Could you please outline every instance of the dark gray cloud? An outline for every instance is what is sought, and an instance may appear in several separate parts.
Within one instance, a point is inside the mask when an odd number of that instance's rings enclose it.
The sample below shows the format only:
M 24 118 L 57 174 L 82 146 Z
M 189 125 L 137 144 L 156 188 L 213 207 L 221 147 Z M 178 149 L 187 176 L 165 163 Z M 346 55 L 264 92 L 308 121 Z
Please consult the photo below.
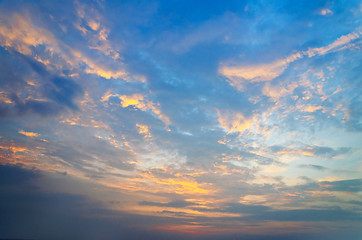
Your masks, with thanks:
M 109 174 L 105 169 L 93 164 L 100 161 L 107 165 L 115 168 L 129 171 L 134 169 L 135 165 L 127 162 L 134 158 L 133 154 L 128 151 L 122 150 L 116 148 L 108 142 L 97 138 L 89 134 L 88 130 L 81 127 L 80 126 L 78 140 L 82 139 L 82 141 L 75 141 L 71 138 L 62 143 L 58 142 L 48 142 L 43 145 L 47 147 L 47 153 L 49 156 L 58 157 L 79 170 L 85 171 L 87 174 L 100 177 L 105 174 Z
M 322 191 L 341 191 L 353 193 L 360 192 L 362 191 L 362 179 L 353 179 L 349 180 L 333 181 L 328 181 L 312 182 L 305 185 L 301 185 L 297 188 L 306 191 L 310 190 L 313 191 L 317 190 Z
M 259 212 L 264 212 L 270 209 L 271 208 L 261 205 L 247 205 L 239 203 L 228 203 L 227 205 L 226 203 L 226 208 L 223 209 L 222 212 L 233 213 L 247 213 L 256 214 Z
M 34 170 L 26 170 L 20 167 L 21 166 L 7 165 L 0 165 L 0 186 L 9 186 L 14 185 L 15 187 L 19 185 L 23 184 L 33 179 L 35 179 L 39 177 L 39 172 L 38 172 Z
M 64 105 L 72 109 L 76 109 L 77 108 L 74 102 L 75 97 L 79 95 L 82 92 L 81 87 L 72 80 L 57 76 L 50 79 L 50 84 L 45 86 L 44 89 L 44 93 L 47 97 L 60 105 Z
M 46 184 L 49 175 L 44 175 L 36 171 L 27 170 L 14 166 L 8 166 L 0 165 L 0 193 L 1 197 L 0 202 L 0 238 L 35 239 L 95 239 L 154 239 L 174 237 L 181 239 L 183 238 L 171 233 L 154 231 L 146 225 L 150 223 L 161 225 L 174 222 L 174 220 L 167 218 L 147 216 L 138 216 L 106 209 L 103 204 L 90 199 L 86 195 L 63 193 L 54 193 L 44 192 L 39 188 L 33 188 L 37 183 Z
M 314 146 L 316 147 L 312 147 L 312 153 L 313 151 L 315 155 L 323 157 L 333 157 L 341 155 L 347 153 L 351 150 L 351 148 L 345 147 L 338 148 L 334 149 L 329 147 L 324 147 Z
M 355 193 L 356 192 L 361 192 L 362 190 L 362 179 L 352 179 L 350 180 L 332 181 L 322 181 L 321 183 L 322 187 L 324 185 L 331 185 L 326 187 L 326 188 L 332 191 L 343 191 Z
M 330 210 L 308 209 L 298 209 L 294 210 L 272 211 L 266 211 L 260 214 L 256 214 L 252 216 L 246 218 L 246 219 L 261 220 L 268 221 L 266 220 L 287 221 L 334 221 L 333 219 L 340 221 L 358 221 L 362 220 L 362 215 L 359 213 L 340 209 L 336 210 L 328 209 Z
M 16 166 L 0 165 L 0 191 L 1 195 L 0 206 L 0 211 L 2 215 L 0 219 L 0 238 L 60 239 L 77 239 L 81 238 L 94 239 L 171 239 L 237 239 L 241 238 L 261 240 L 274 238 L 261 235 L 257 236 L 244 234 L 204 235 L 185 235 L 181 233 L 176 233 L 153 230 L 149 227 L 156 224 L 160 226 L 172 223 L 183 224 L 188 224 L 186 219 L 190 217 L 182 212 L 163 211 L 166 217 L 146 216 L 139 216 L 126 213 L 108 210 L 103 204 L 90 199 L 84 195 L 78 194 L 44 192 L 36 185 L 40 183 L 45 184 L 50 176 L 34 170 L 26 170 Z M 214 210 L 227 213 L 246 213 L 250 216 L 235 218 L 208 218 L 202 217 L 197 219 L 216 223 L 220 221 L 249 221 L 252 226 L 254 222 L 272 221 L 270 220 L 281 221 L 361 221 L 361 214 L 341 209 L 329 209 L 273 210 L 268 207 L 247 205 L 236 203 L 227 203 L 224 208 Z M 180 200 L 166 203 L 146 202 L 139 203 L 143 205 L 166 207 L 187 207 L 194 203 Z M 292 239 L 317 239 L 317 235 L 306 234 Z M 357 239 L 356 231 L 352 230 L 348 235 L 352 240 Z M 277 239 L 291 239 L 291 235 L 279 234 Z M 166 215 L 188 217 L 183 220 L 167 217 Z M 332 236 L 328 239 L 339 239 Z M 338 230 L 334 235 L 339 236 Z M 324 232 L 322 236 L 328 236 Z
M 83 95 L 83 88 L 71 79 L 65 77 L 61 77 L 56 73 L 49 72 L 44 65 L 26 56 L 11 51 L 7 51 L 0 47 L 1 56 L 0 59 L 0 70 L 2 74 L 0 77 L 0 91 L 4 92 L 12 102 L 11 104 L 2 102 L 0 105 L 1 118 L 12 117 L 25 116 L 29 114 L 33 114 L 43 116 L 52 116 L 57 115 L 63 111 L 70 110 L 74 111 L 78 109 L 77 105 L 75 102 L 76 98 Z M 36 81 L 36 87 L 30 86 L 27 81 Z
M 192 205 L 199 205 L 197 204 L 192 202 L 180 200 L 176 201 L 174 201 L 166 203 L 161 203 L 145 201 L 140 202 L 139 205 L 152 206 L 166 207 L 179 208 L 183 208 Z
M 256 215 L 271 210 L 271 208 L 266 206 L 260 205 L 249 205 L 238 203 L 225 203 L 224 207 L 220 208 L 205 209 L 201 208 L 193 208 L 196 210 L 203 212 L 215 212 L 232 213 L 249 214 Z
M 300 164 L 302 165 L 298 165 L 298 167 L 302 168 L 306 168 L 322 171 L 327 170 L 328 168 L 318 165 L 312 164 Z

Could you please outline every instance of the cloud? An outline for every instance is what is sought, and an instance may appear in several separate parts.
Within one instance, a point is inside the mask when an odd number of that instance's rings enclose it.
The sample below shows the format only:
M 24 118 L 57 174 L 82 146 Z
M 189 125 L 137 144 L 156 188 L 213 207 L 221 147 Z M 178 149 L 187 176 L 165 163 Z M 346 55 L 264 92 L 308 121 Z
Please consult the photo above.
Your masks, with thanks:
M 347 44 L 361 37 L 362 32 L 358 31 L 345 35 L 344 35 L 340 37 L 332 43 L 326 46 L 318 48 L 313 48 L 306 50 L 308 51 L 303 52 L 303 54 L 309 57 L 313 57 L 317 55 L 323 55 L 327 54 L 331 52 L 343 50 L 344 48 L 349 46 Z
M 40 174 L 38 171 L 32 170 L 28 170 L 12 165 L 0 165 L 0 185 L 1 187 L 9 185 L 12 186 L 17 186 L 28 183 L 29 181 L 34 179 L 39 178 Z
M 124 108 L 128 108 L 126 107 L 132 106 L 135 108 L 139 109 L 142 111 L 149 111 L 159 118 L 166 126 L 170 125 L 171 123 L 170 119 L 165 115 L 161 112 L 160 105 L 149 100 L 146 100 L 143 95 L 139 94 L 125 95 L 114 94 L 110 94 L 110 92 L 107 92 L 100 100 L 104 102 L 108 101 L 111 96 L 118 97 L 121 101 L 121 106 Z
M 324 47 L 316 48 L 311 48 L 306 51 L 302 51 L 292 54 L 287 57 L 283 59 L 277 60 L 271 63 L 260 64 L 252 65 L 247 65 L 231 66 L 223 65 L 219 67 L 219 74 L 225 76 L 230 85 L 236 88 L 237 90 L 242 91 L 246 82 L 263 82 L 270 81 L 278 77 L 286 70 L 290 63 L 305 57 L 313 57 L 317 55 L 324 55 L 329 53 L 333 51 L 339 51 L 349 46 L 346 44 L 348 44 L 355 40 L 360 38 L 361 34 L 360 30 L 346 35 L 342 36 L 336 40 L 332 43 Z
M 263 94 L 269 97 L 275 101 L 282 97 L 292 94 L 294 91 L 298 86 L 299 85 L 295 82 L 293 82 L 291 83 L 285 87 L 281 85 L 273 85 L 269 83 L 266 83 L 263 88 L 262 91 Z
M 75 125 L 84 127 L 93 128 L 100 128 L 108 130 L 111 128 L 108 125 L 101 121 L 99 121 L 92 119 L 88 119 L 84 116 L 80 117 L 79 115 L 72 115 L 74 116 L 67 117 L 60 121 L 61 123 L 65 123 L 73 126 Z
M 270 81 L 279 76 L 288 66 L 292 62 L 298 59 L 302 58 L 302 56 L 299 52 L 284 59 L 276 61 L 272 63 L 268 64 L 256 65 L 246 66 L 238 67 L 240 66 L 234 67 L 224 66 L 220 68 L 219 73 L 227 77 L 230 84 L 240 90 L 242 89 L 242 81 L 245 80 L 252 82 L 259 82 Z
M 68 64 L 72 67 L 78 69 L 84 64 L 86 64 L 86 69 L 85 67 L 84 72 L 88 74 L 92 74 L 106 79 L 121 79 L 132 82 L 133 81 L 145 82 L 146 78 L 141 75 L 132 75 L 128 73 L 125 69 L 125 65 L 121 62 L 111 63 L 110 64 L 108 60 L 108 67 L 103 64 L 97 63 L 97 61 L 92 58 L 88 57 L 83 53 L 79 51 L 71 49 L 69 56 L 63 55 Z
M 241 19 L 234 14 L 230 12 L 226 12 L 226 13 L 213 19 L 203 22 L 197 26 L 192 28 L 183 35 L 179 34 L 169 34 L 165 36 L 166 41 L 160 43 L 171 47 L 171 49 L 177 53 L 185 53 L 194 47 L 203 44 L 205 44 L 219 40 L 219 41 L 223 41 L 229 37 L 232 27 L 235 27 L 241 24 Z
M 74 50 L 70 53 L 72 54 L 72 58 L 68 57 L 68 62 L 72 64 L 73 68 L 74 67 L 80 63 L 85 63 L 86 65 L 85 73 L 92 74 L 102 77 L 106 79 L 110 79 L 112 78 L 117 79 L 121 78 L 125 80 L 135 80 L 133 79 L 128 77 L 128 76 L 124 69 L 120 70 L 113 70 L 99 64 L 95 63 L 95 61 L 87 57 L 79 51 Z M 72 60 L 75 59 L 76 61 Z
M 187 201 L 180 200 L 178 201 L 174 201 L 166 203 L 151 202 L 147 201 L 143 201 L 139 203 L 140 205 L 151 206 L 165 207 L 176 208 L 184 208 L 193 205 L 198 205 L 195 203 Z
M 41 134 L 32 132 L 28 132 L 21 130 L 17 132 L 28 137 L 36 137 L 41 136 L 39 135 Z
M 256 214 L 262 212 L 266 212 L 264 211 L 270 210 L 270 208 L 266 206 L 260 205 L 247 205 L 240 203 L 227 203 L 225 208 L 220 211 L 224 212 L 235 213 L 252 214 Z
M 283 154 L 292 155 L 301 155 L 308 156 L 329 157 L 334 157 L 345 154 L 351 151 L 351 148 L 342 147 L 338 148 L 334 148 L 322 146 L 306 146 L 299 148 L 293 148 L 278 146 L 273 146 L 269 148 L 275 153 L 279 155 L 285 155 Z
M 316 146 L 312 147 L 312 152 L 313 150 L 314 154 L 318 156 L 333 157 L 348 153 L 349 152 L 351 151 L 351 148 L 347 147 L 333 148 L 327 147 Z
M 142 135 L 144 135 L 145 138 L 151 138 L 152 136 L 149 130 L 149 127 L 146 125 L 136 124 L 136 126 L 138 129 L 138 133 Z
M 316 111 L 319 110 L 323 109 L 323 107 L 322 106 L 308 105 L 298 105 L 298 107 L 297 107 L 300 111 L 305 112 L 311 113 Z
M 138 81 L 145 82 L 145 76 L 131 75 L 126 72 L 124 64 L 116 60 L 119 58 L 119 53 L 111 47 L 109 42 L 106 38 L 106 32 L 109 31 L 104 28 L 99 30 L 100 38 L 100 43 L 96 42 L 95 46 L 90 46 L 90 48 L 101 50 L 106 56 L 111 56 L 113 61 L 107 61 L 112 68 L 104 66 L 104 65 L 89 57 L 83 51 L 75 50 L 74 48 L 55 38 L 51 32 L 32 23 L 32 19 L 28 18 L 27 19 L 17 14 L 13 14 L 3 19 L 4 24 L 0 24 L 0 45 L 7 49 L 9 48 L 13 49 L 22 54 L 32 56 L 36 47 L 45 46 L 45 51 L 42 55 L 34 54 L 34 59 L 42 63 L 48 67 L 52 67 L 58 69 L 70 67 L 82 72 L 82 66 L 86 64 L 85 73 L 92 74 L 108 79 L 112 78 L 116 79 L 120 78 L 127 81 Z M 91 21 L 91 19 L 89 24 L 95 29 L 97 25 L 97 22 Z M 58 60 L 60 59 L 64 62 Z
M 4 103 L 9 104 L 13 103 L 11 99 L 9 98 L 5 92 L 0 91 L 0 102 Z
M 90 196 L 88 192 L 93 192 L 95 185 L 71 179 L 66 176 L 54 176 L 54 174 L 43 174 L 37 171 L 24 169 L 14 166 L 8 166 L 0 165 L 0 193 L 2 197 L 0 204 L 0 211 L 2 215 L 0 227 L 1 237 L 26 236 L 33 239 L 75 239 L 84 238 L 92 240 L 104 238 L 112 240 L 121 238 L 124 239 L 184 239 L 184 236 L 152 230 L 152 226 L 176 223 L 174 219 L 166 217 L 154 216 L 145 216 L 132 214 L 122 211 L 116 211 L 108 209 L 105 203 L 94 198 L 94 196 Z M 59 189 L 55 192 L 46 187 L 46 185 L 57 186 L 57 187 L 64 186 L 73 186 L 76 193 L 66 192 Z M 120 193 L 119 197 L 125 196 Z
M 361 182 L 316 181 L 312 178 L 326 177 L 355 178 L 359 173 L 354 171 L 359 155 L 358 136 L 357 132 L 343 132 L 344 125 L 328 113 L 337 103 L 342 105 L 336 113 L 339 117 L 342 108 L 350 108 L 351 116 L 358 122 L 358 104 L 348 105 L 358 99 L 359 70 L 358 51 L 347 51 L 293 64 L 309 57 L 325 54 L 359 45 L 360 38 L 352 35 L 334 42 L 327 38 L 333 35 L 353 30 L 355 18 L 345 16 L 350 25 L 337 29 L 341 23 L 325 25 L 327 18 L 314 15 L 320 8 L 314 4 L 228 3 L 230 13 L 224 11 L 224 3 L 205 5 L 193 8 L 186 1 L 179 10 L 165 1 L 151 5 L 125 2 L 118 6 L 114 1 L 100 1 L 84 2 L 80 0 L 52 4 L 4 1 L 0 4 L 2 33 L 0 43 L 0 107 L 1 123 L 0 162 L 16 164 L 24 168 L 39 169 L 48 177 L 56 173 L 56 179 L 67 179 L 65 183 L 52 185 L 47 177 L 14 181 L 14 187 L 0 189 L 5 200 L 0 203 L 1 212 L 7 214 L 0 225 L 0 232 L 11 238 L 24 233 L 34 233 L 26 236 L 36 239 L 176 239 L 175 235 L 160 232 L 171 230 L 180 238 L 221 239 L 247 238 L 243 233 L 253 233 L 250 239 L 283 239 L 285 230 L 291 233 L 289 238 L 313 239 L 297 234 L 301 232 L 326 232 L 332 229 L 353 229 L 359 222 L 355 214 L 360 206 L 347 201 L 358 201 Z M 18 24 L 10 18 L 13 11 L 26 13 L 18 16 L 29 22 Z M 222 60 L 230 56 L 248 61 L 233 65 Z M 239 92 L 219 80 L 217 70 L 232 86 L 245 92 Z M 318 45 L 327 49 L 306 48 L 327 42 L 335 45 Z M 335 17 L 341 17 L 344 12 L 335 6 Z M 141 72 L 145 77 L 129 74 L 130 69 Z M 307 85 L 303 85 L 301 72 L 306 72 Z M 88 190 L 75 183 L 93 184 Z M 199 235 L 177 235 L 178 230 Z M 302 49 L 284 54 L 292 46 Z M 312 210 L 323 210 L 316 218 L 312 214 Z M 298 178 L 308 172 L 308 182 Z M 306 115 L 314 116 L 313 120 L 304 122 Z M 20 191 L 29 186 L 34 184 L 34 190 Z M 83 191 L 100 201 L 92 201 Z M 268 149 L 277 143 L 280 149 Z M 4 174 L 11 181 L 17 177 Z M 6 34 L 17 36 L 7 40 Z M 329 216 L 324 210 L 333 210 Z M 329 238 L 324 235 L 315 239 Z M 33 43 L 27 42 L 31 35 Z
M 298 166 L 301 168 L 307 168 L 316 170 L 323 171 L 327 169 L 329 168 L 327 168 L 319 165 L 309 164 L 302 164 Z
M 217 112 L 218 116 L 218 121 L 221 127 L 223 128 L 229 133 L 237 132 L 242 133 L 248 129 L 251 125 L 251 120 L 247 118 L 241 113 L 226 112 L 218 110 Z
M 72 80 L 61 77 L 53 77 L 51 80 L 51 84 L 46 84 L 44 87 L 44 91 L 46 96 L 50 99 L 56 102 L 69 107 L 75 109 L 77 108 L 75 103 L 74 103 L 73 99 L 83 92 L 81 87 L 73 81 Z
M 27 55 L 31 55 L 32 51 L 31 47 L 35 47 L 41 45 L 47 45 L 52 52 L 52 48 L 57 48 L 57 44 L 55 39 L 53 35 L 48 31 L 38 27 L 32 25 L 30 20 L 16 14 L 7 17 L 6 22 L 10 22 L 8 25 L 4 24 L 0 24 L 0 45 L 7 48 L 13 48 L 20 53 Z
M 47 143 L 48 148 L 46 150 L 46 154 L 59 160 L 57 162 L 65 168 L 69 167 L 79 175 L 84 176 L 93 176 L 106 177 L 114 172 L 121 170 L 126 171 L 132 171 L 135 169 L 134 158 L 134 154 L 126 149 L 127 148 L 116 147 L 110 142 L 91 136 L 84 128 L 83 133 L 84 137 L 81 143 L 73 140 L 74 139 L 68 139 L 62 143 Z
M 358 221 L 362 220 L 362 217 L 356 212 L 349 211 L 340 209 L 336 210 L 332 209 L 325 210 L 313 209 L 298 209 L 294 210 L 290 210 L 270 211 L 248 217 L 245 217 L 245 219 L 263 220 L 286 221 L 309 221 L 313 222 L 320 221 L 329 221 L 329 222 L 333 219 L 337 219 L 340 221 Z
M 358 198 L 358 195 L 354 194 L 357 193 L 362 192 L 362 179 L 351 179 L 347 180 L 339 180 L 335 181 L 331 180 L 328 181 L 324 180 L 314 181 L 310 181 L 306 184 L 296 186 L 295 191 L 299 192 L 301 191 L 318 197 L 325 196 L 325 197 L 329 196 L 333 199 L 328 200 L 333 202 L 334 197 L 337 195 L 341 197 L 343 196 L 337 194 L 332 192 L 343 192 L 350 197 L 344 199 L 349 201 L 353 195 Z M 318 165 L 317 169 L 324 170 L 324 168 L 320 169 Z M 305 166 L 310 168 L 310 165 Z M 316 168 L 313 165 L 312 168 Z M 342 206 L 339 203 L 338 206 Z M 354 200 L 359 200 L 357 199 L 352 199 Z
M 5 144 L 1 143 L 0 148 L 1 149 L 6 150 L 4 151 L 10 152 L 15 154 L 18 153 L 27 152 L 31 149 L 28 149 L 27 147 L 17 144 Z M 4 159 L 8 157 L 5 153 L 2 157 L 2 162 L 4 162 Z M 6 164 L 6 161 L 5 162 Z
M 353 193 L 362 192 L 362 179 L 351 179 L 351 180 L 331 181 L 323 181 L 319 182 L 319 186 L 323 188 L 325 189 L 323 190 L 334 191 L 342 191 L 349 192 Z
M 97 31 L 99 29 L 100 25 L 100 23 L 93 20 L 91 20 L 88 24 L 88 25 L 93 31 Z
M 109 41 L 108 37 L 111 31 L 105 26 L 103 17 L 96 8 L 90 6 L 86 4 L 80 2 L 76 2 L 77 8 L 78 21 L 75 24 L 76 28 L 86 37 L 90 45 L 89 48 L 94 49 L 107 56 L 109 56 L 114 60 L 121 60 L 122 58 L 120 55 L 119 50 L 114 46 L 115 44 Z M 109 73 L 105 75 L 103 70 L 103 76 L 110 77 Z M 99 73 L 99 71 L 95 72 L 89 72 L 92 73 Z
M 325 16 L 326 15 L 333 15 L 333 13 L 330 9 L 326 8 L 322 9 L 321 9 L 318 14 Z
M 30 114 L 34 114 L 42 116 L 54 116 L 67 109 L 76 110 L 78 109 L 76 101 L 83 93 L 83 89 L 75 82 L 71 79 L 64 77 L 60 77 L 49 72 L 37 62 L 26 56 L 17 54 L 11 54 L 4 50 L 0 61 L 1 65 L 0 69 L 3 73 L 0 78 L 2 85 L 2 90 L 7 93 L 5 97 L 10 101 L 0 102 L 1 118 L 16 117 L 24 116 Z M 29 75 L 36 79 L 37 84 L 28 84 Z
M 180 174 L 173 174 L 173 168 L 166 168 L 164 167 L 160 168 L 156 168 L 154 167 L 146 171 L 141 174 L 142 178 L 157 184 L 157 188 L 163 192 L 174 192 L 178 194 L 187 196 L 188 195 L 207 195 L 213 192 L 212 188 L 212 184 L 204 183 L 200 183 L 191 176 Z
M 114 71 L 101 67 L 98 65 L 91 64 L 89 61 L 85 61 L 85 59 L 82 60 L 90 67 L 86 69 L 85 72 L 89 74 L 93 74 L 97 75 L 106 79 L 110 79 L 112 78 L 116 79 L 121 78 L 125 78 L 126 80 L 126 73 L 123 71 Z

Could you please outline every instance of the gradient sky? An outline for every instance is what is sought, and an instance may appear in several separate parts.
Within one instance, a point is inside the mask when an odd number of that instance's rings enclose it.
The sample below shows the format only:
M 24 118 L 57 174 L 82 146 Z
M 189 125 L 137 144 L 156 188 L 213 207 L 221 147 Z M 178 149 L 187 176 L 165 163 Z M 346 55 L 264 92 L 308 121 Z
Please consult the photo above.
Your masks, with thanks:
M 59 239 L 337 239 L 362 240 L 362 1 L 262 1 L 142 1 L 72 0 L 52 1 L 40 0 L 34 1 L 2 0 L 0 7 L 0 238 Z

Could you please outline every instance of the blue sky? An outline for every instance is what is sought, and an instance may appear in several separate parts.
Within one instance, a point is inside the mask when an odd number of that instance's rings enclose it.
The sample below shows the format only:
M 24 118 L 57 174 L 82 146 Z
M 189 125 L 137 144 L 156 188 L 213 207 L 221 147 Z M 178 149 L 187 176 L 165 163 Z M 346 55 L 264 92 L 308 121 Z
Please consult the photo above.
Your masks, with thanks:
M 158 239 L 162 238 L 229 239 L 341 239 L 357 239 L 361 238 L 362 150 L 361 71 L 362 5 L 360 1 L 108 1 L 17 1 L 0 1 L 0 190 L 3 197 L 1 203 L 0 238 L 69 239 Z

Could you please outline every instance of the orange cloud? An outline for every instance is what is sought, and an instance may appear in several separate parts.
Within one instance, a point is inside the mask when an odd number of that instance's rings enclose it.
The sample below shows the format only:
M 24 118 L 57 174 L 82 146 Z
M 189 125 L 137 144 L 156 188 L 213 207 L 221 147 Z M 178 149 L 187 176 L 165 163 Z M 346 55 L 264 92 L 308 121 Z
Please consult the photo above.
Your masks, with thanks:
M 146 125 L 136 124 L 136 125 L 138 128 L 138 133 L 142 135 L 144 135 L 145 138 L 150 138 L 152 137 L 150 131 L 149 132 L 149 127 Z
M 9 24 L 0 24 L 0 45 L 6 47 L 13 48 L 20 53 L 25 55 L 29 55 L 32 53 L 31 46 L 35 47 L 43 44 L 47 45 L 57 46 L 55 39 L 51 33 L 43 29 L 36 26 L 32 25 L 30 21 L 16 14 L 10 17 L 7 17 L 5 22 Z
M 299 155 L 310 156 L 314 156 L 314 154 L 311 150 L 313 149 L 308 149 L 309 148 L 305 149 L 300 149 L 296 150 L 292 149 L 284 149 L 277 152 L 278 155 Z
M 259 82 L 270 81 L 278 76 L 288 67 L 289 63 L 293 62 L 298 59 L 303 57 L 300 53 L 296 53 L 284 59 L 275 61 L 275 62 L 267 64 L 256 65 L 244 66 L 235 66 L 237 67 L 224 66 L 219 69 L 219 73 L 227 77 L 230 85 L 240 90 L 244 89 L 243 88 L 243 82 L 246 80 L 252 82 Z
M 303 112 L 314 112 L 318 110 L 323 109 L 323 107 L 322 106 L 308 105 L 303 106 L 302 104 L 300 111 L 301 110 Z
M 247 118 L 242 114 L 241 113 L 237 113 L 225 112 L 217 111 L 218 115 L 218 121 L 222 128 L 224 128 L 228 133 L 237 132 L 243 133 L 246 130 L 251 126 L 251 120 Z
M 143 95 L 139 94 L 135 94 L 131 95 L 123 95 L 118 97 L 122 100 L 121 105 L 124 108 L 131 106 L 135 106 L 134 107 L 139 109 L 142 111 L 150 111 L 154 114 L 163 122 L 168 126 L 171 122 L 169 118 L 163 114 L 162 113 L 159 107 L 159 104 L 153 103 L 155 102 L 149 101 L 144 99 Z
M 114 78 L 115 79 L 121 78 L 126 81 L 136 81 L 145 82 L 146 80 L 145 76 L 135 75 L 131 75 L 127 73 L 123 64 L 118 61 L 113 63 L 114 67 L 110 68 L 98 63 L 94 60 L 75 50 L 71 47 L 57 40 L 50 31 L 32 24 L 32 21 L 16 14 L 15 15 L 0 18 L 4 24 L 0 24 L 0 45 L 6 48 L 12 48 L 22 54 L 27 55 L 31 55 L 33 51 L 31 47 L 36 47 L 40 45 L 45 45 L 46 51 L 49 51 L 51 56 L 55 53 L 73 68 L 81 70 L 80 65 L 86 64 L 85 73 L 92 74 L 108 79 Z M 116 49 L 112 48 L 110 42 L 107 40 L 108 30 L 102 27 L 98 21 L 86 18 L 90 28 L 97 32 L 97 40 L 95 43 L 91 42 L 89 48 L 96 49 L 115 60 L 120 58 L 118 51 Z M 34 59 L 42 63 L 50 68 L 62 69 L 63 66 L 48 59 L 38 56 L 34 56 Z M 75 25 L 85 33 L 88 33 L 85 28 Z M 82 15 L 80 10 L 78 13 Z
M 85 127 L 93 128 L 97 128 L 110 129 L 109 126 L 101 121 L 97 121 L 92 119 L 85 119 L 84 117 L 76 116 L 72 116 L 72 117 L 61 120 L 60 123 L 65 123 L 71 125 L 75 125 Z
M 286 87 L 278 85 L 271 85 L 270 83 L 266 83 L 263 88 L 262 91 L 263 94 L 269 97 L 275 101 L 276 100 L 280 98 L 293 93 L 294 89 L 298 87 L 298 84 L 294 82 L 293 82 Z
M 83 54 L 80 52 L 75 50 L 71 50 L 71 57 L 64 56 L 69 64 L 74 67 L 78 65 L 80 63 L 86 64 L 87 66 L 85 70 L 85 73 L 89 74 L 93 74 L 102 77 L 106 79 L 113 79 L 111 78 L 117 79 L 121 78 L 126 81 L 133 81 L 146 82 L 146 78 L 144 76 L 138 75 L 131 75 L 127 73 L 123 64 L 118 62 L 117 66 L 117 70 L 114 70 L 107 67 L 103 65 L 97 63 L 92 59 L 87 57 Z M 90 47 L 93 48 L 95 47 Z M 110 54 L 105 54 L 108 55 Z
M 6 146 L 8 147 L 2 146 L 0 146 L 0 148 L 4 149 L 8 149 L 9 150 L 13 153 L 24 152 L 29 151 L 29 149 L 25 147 L 18 145 L 20 146 L 16 145 L 12 145 L 10 146 Z
M 96 9 L 90 8 L 87 4 L 83 4 L 78 2 L 76 3 L 77 7 L 78 21 L 75 26 L 78 30 L 82 32 L 83 35 L 87 35 L 87 38 L 90 44 L 89 48 L 97 50 L 103 54 L 109 56 L 114 60 L 121 59 L 120 55 L 117 49 L 115 49 L 112 43 L 107 39 L 110 32 L 108 28 L 104 26 L 103 22 L 103 18 Z M 85 22 L 92 31 L 87 30 L 83 25 Z
M 21 130 L 17 132 L 28 137 L 36 137 L 40 136 L 40 134 L 32 132 L 28 132 Z
M 99 29 L 100 25 L 100 23 L 93 20 L 92 20 L 88 22 L 88 26 L 94 31 L 97 31 Z
M 109 70 L 102 68 L 99 66 L 87 63 L 89 67 L 84 71 L 89 74 L 94 74 L 107 79 L 115 78 L 115 79 L 124 77 L 127 74 L 123 71 L 115 71 Z
M 97 75 L 106 79 L 116 78 L 122 78 L 126 79 L 127 73 L 123 70 L 112 70 L 100 65 L 95 63 L 92 59 L 88 58 L 81 53 L 81 52 L 73 50 L 72 52 L 71 52 L 73 56 L 77 61 L 75 62 L 71 59 L 69 63 L 73 64 L 79 62 L 85 63 L 88 66 L 85 70 L 86 73 L 91 74 Z
M 4 92 L 0 91 L 0 102 L 1 102 L 5 103 L 10 104 L 14 102 L 9 98 L 8 98 Z
M 177 177 L 173 175 L 170 169 L 164 168 L 160 168 L 158 169 L 170 176 L 165 178 L 161 177 L 158 177 L 151 172 L 153 171 L 148 171 L 141 174 L 141 177 L 146 180 L 146 179 L 158 184 L 157 189 L 163 189 L 167 191 L 175 192 L 181 194 L 191 194 L 202 195 L 211 193 L 210 184 L 205 184 L 207 183 L 202 184 L 195 181 L 193 179 L 186 176 L 179 176 Z

